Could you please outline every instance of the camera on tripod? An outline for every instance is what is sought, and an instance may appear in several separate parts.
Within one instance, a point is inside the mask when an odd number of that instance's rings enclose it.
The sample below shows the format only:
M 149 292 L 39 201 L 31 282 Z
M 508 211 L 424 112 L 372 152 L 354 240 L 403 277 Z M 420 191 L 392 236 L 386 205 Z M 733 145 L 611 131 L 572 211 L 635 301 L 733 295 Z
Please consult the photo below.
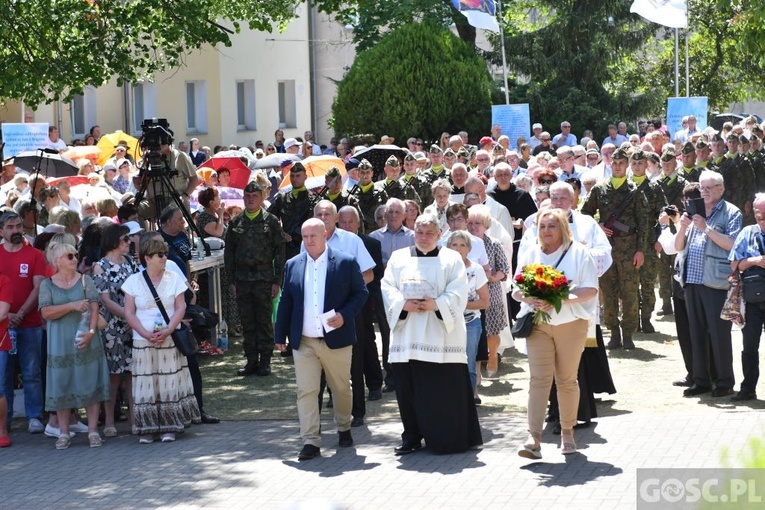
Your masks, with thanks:
M 144 164 L 141 172 L 148 169 L 150 176 L 158 176 L 162 174 L 171 175 L 177 175 L 177 169 L 171 172 L 167 164 L 166 157 L 161 151 L 161 145 L 172 145 L 174 132 L 169 129 L 169 124 L 166 118 L 156 118 L 145 119 L 141 126 L 143 135 L 140 140 L 140 144 L 143 152 L 143 158 Z

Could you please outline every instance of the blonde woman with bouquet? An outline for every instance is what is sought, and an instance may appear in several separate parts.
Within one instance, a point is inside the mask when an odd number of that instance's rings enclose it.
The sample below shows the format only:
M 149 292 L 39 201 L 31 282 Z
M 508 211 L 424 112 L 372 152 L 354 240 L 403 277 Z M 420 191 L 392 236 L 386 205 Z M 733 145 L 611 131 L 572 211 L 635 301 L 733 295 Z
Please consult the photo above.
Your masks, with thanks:
M 530 379 L 528 406 L 529 439 L 518 451 L 522 458 L 541 459 L 541 440 L 548 397 L 554 376 L 557 386 L 561 426 L 561 449 L 564 456 L 577 451 L 572 430 L 576 422 L 579 397 L 577 371 L 586 340 L 589 319 L 594 316 L 597 304 L 598 281 L 596 263 L 584 245 L 572 241 L 572 235 L 566 215 L 560 208 L 541 212 L 537 220 L 539 244 L 519 254 L 513 298 L 522 303 L 518 320 L 529 314 L 534 314 L 532 329 L 526 340 L 529 361 Z

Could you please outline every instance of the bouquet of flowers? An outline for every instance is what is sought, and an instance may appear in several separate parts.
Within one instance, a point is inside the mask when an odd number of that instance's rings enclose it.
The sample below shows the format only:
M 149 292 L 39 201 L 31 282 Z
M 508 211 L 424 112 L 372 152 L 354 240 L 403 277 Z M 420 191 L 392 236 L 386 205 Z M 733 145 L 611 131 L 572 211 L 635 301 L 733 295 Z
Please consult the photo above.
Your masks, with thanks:
M 556 312 L 560 311 L 563 300 L 567 298 L 571 289 L 569 281 L 563 273 L 551 266 L 536 263 L 523 266 L 521 272 L 515 277 L 514 282 L 516 288 L 522 291 L 524 295 L 544 301 L 552 305 Z M 548 323 L 550 319 L 549 315 L 545 312 L 537 310 L 534 314 L 534 323 Z

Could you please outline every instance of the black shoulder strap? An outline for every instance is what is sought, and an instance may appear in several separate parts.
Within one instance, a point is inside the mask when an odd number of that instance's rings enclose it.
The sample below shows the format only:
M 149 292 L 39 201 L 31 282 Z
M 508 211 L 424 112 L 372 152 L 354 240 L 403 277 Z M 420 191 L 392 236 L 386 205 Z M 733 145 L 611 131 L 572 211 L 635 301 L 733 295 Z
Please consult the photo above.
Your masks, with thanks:
M 762 231 L 760 231 L 756 233 L 756 239 L 760 252 L 761 255 L 765 255 L 765 249 L 763 246 L 762 235 Z
M 148 275 L 148 271 L 144 270 L 143 275 L 150 290 L 153 296 L 155 302 L 166 323 L 166 324 L 170 325 L 170 320 L 162 302 L 161 301 L 155 288 Z
M 573 242 L 568 245 L 559 258 L 553 267 L 557 269 L 558 266 L 565 256 L 569 250 Z

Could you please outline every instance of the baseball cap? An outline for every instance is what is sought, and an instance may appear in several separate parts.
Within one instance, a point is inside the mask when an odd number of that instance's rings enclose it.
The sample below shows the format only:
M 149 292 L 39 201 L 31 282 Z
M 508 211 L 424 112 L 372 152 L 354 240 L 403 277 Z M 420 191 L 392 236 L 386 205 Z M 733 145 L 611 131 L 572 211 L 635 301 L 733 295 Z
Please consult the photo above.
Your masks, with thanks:
M 300 146 L 303 144 L 299 142 L 294 138 L 289 138 L 284 141 L 284 148 L 287 149 L 294 146 Z

